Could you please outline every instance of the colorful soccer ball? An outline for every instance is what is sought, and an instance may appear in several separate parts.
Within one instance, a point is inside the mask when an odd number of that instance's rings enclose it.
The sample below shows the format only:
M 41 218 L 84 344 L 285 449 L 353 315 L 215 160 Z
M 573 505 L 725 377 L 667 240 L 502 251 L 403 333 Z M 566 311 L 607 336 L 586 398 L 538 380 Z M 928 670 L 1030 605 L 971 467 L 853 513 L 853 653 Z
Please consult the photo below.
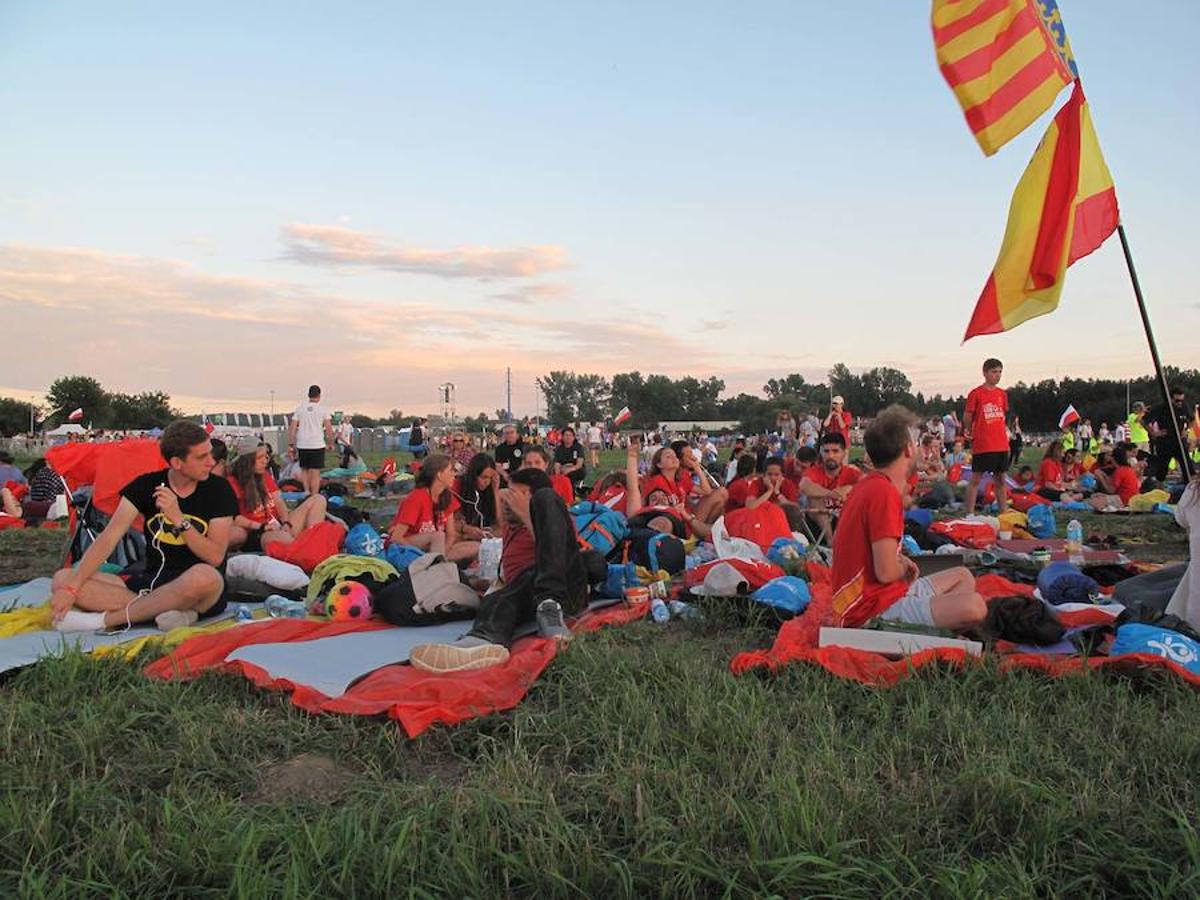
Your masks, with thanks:
M 325 603 L 325 616 L 331 620 L 338 621 L 355 621 L 369 619 L 374 611 L 370 592 L 363 584 L 349 580 L 336 583 L 327 596 Z

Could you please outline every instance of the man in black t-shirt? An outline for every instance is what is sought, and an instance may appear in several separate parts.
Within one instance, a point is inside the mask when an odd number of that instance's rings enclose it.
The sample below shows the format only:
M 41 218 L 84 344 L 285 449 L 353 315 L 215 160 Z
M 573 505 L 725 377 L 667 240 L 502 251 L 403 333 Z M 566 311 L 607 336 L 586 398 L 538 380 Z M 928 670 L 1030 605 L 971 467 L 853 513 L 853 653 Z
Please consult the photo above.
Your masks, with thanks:
M 507 484 L 509 474 L 514 473 L 521 468 L 525 448 L 519 438 L 516 427 L 511 424 L 506 424 L 503 431 L 503 440 L 495 449 L 494 457 L 501 476 Z
M 214 464 L 208 435 L 201 425 L 179 420 L 164 430 L 159 447 L 168 467 L 137 477 L 122 490 L 120 502 L 108 525 L 84 554 L 76 570 L 64 569 L 54 575 L 51 602 L 55 627 L 62 632 L 118 629 L 153 620 L 163 630 L 193 624 L 198 618 L 216 615 L 224 609 L 222 573 L 231 525 L 238 508 L 234 493 L 225 478 L 209 478 Z M 147 552 L 144 571 L 124 577 L 98 571 L 139 516 L 144 517 Z
M 576 433 L 572 427 L 568 426 L 562 430 L 562 439 L 554 454 L 554 461 L 557 473 L 566 476 L 577 489 L 585 475 L 585 462 L 583 450 L 576 438 Z
M 1161 483 L 1166 480 L 1172 458 L 1177 460 L 1180 475 L 1186 482 L 1187 461 L 1183 455 L 1171 421 L 1174 417 L 1178 425 L 1180 435 L 1186 435 L 1192 418 L 1192 411 L 1188 409 L 1185 399 L 1185 392 L 1181 386 L 1176 385 L 1171 388 L 1171 406 L 1163 405 L 1154 408 L 1145 418 L 1152 437 L 1153 465 L 1153 477 Z

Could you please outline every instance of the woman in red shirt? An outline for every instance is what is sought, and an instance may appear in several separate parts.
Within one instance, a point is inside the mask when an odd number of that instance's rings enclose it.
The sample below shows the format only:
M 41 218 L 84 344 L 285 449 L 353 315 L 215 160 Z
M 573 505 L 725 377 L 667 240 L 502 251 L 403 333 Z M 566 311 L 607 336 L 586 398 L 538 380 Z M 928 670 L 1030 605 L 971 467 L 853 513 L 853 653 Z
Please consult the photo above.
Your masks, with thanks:
M 436 453 L 426 457 L 416 478 L 414 490 L 403 501 L 390 527 L 389 536 L 391 542 L 404 544 L 444 556 L 448 560 L 457 562 L 472 559 L 478 555 L 479 542 L 461 539 L 455 515 L 461 507 L 453 491 L 455 479 L 451 458 Z
M 1095 493 L 1089 499 L 1089 503 L 1098 510 L 1110 508 L 1127 508 L 1130 500 L 1141 491 L 1140 478 L 1128 461 L 1128 447 L 1121 445 L 1114 449 L 1112 456 L 1115 466 L 1101 483 L 1104 487 L 1112 489 L 1107 493 Z M 1097 472 L 1098 481 L 1101 473 Z
M 1080 495 L 1070 493 L 1067 487 L 1063 465 L 1063 448 L 1061 440 L 1055 440 L 1047 447 L 1036 478 L 1037 494 L 1048 500 L 1073 502 L 1080 499 Z
M 308 497 L 293 510 L 289 510 L 268 467 L 271 455 L 269 447 L 261 443 L 254 453 L 243 453 L 234 460 L 228 480 L 238 501 L 239 509 L 230 530 L 229 549 L 240 549 L 247 552 L 259 552 L 271 543 L 290 543 L 303 531 L 325 519 L 327 498 L 319 494 Z

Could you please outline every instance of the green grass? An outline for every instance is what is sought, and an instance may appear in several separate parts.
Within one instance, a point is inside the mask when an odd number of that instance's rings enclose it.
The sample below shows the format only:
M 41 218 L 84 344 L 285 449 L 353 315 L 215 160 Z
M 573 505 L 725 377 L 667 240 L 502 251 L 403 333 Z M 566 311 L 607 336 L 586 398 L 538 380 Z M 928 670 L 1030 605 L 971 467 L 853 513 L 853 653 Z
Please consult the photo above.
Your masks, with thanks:
M 890 691 L 868 689 L 802 666 L 774 678 L 732 677 L 726 665 L 737 648 L 768 643 L 770 632 L 710 607 L 707 623 L 667 630 L 645 623 L 580 638 L 556 661 L 519 709 L 407 742 L 393 725 L 374 720 L 309 716 L 236 677 L 208 676 L 192 684 L 149 684 L 133 665 L 69 657 L 28 669 L 1 686 L 5 791 L 0 797 L 0 889 L 7 895 L 277 895 L 808 896 L 1096 894 L 1186 896 L 1200 891 L 1200 837 L 1196 829 L 1200 728 L 1195 694 L 1170 677 L 1136 681 L 1097 675 L 1052 681 L 1028 674 L 1002 675 L 987 666 L 965 672 L 923 672 Z
M 645 622 L 580 637 L 565 649 L 515 711 L 429 732 L 413 742 L 387 720 L 308 715 L 237 676 L 208 675 L 189 684 L 148 682 L 138 665 L 69 654 L 0 680 L 0 896 L 705 896 L 996 896 L 1097 895 L 1177 897 L 1200 895 L 1200 698 L 1176 678 L 1154 674 L 1135 679 L 1102 673 L 1052 680 L 1030 673 L 1000 674 L 991 663 L 961 671 L 923 670 L 890 690 L 869 689 L 807 666 L 793 666 L 776 677 L 732 677 L 727 664 L 737 651 L 770 645 L 773 633 L 764 621 L 713 600 L 702 623 L 661 627 Z M 62 533 L 0 532 L 0 582 L 49 573 L 61 551 Z M 1184 557 L 1187 547 L 1165 517 L 1085 517 L 1085 527 L 1152 542 L 1128 547 L 1135 556 Z

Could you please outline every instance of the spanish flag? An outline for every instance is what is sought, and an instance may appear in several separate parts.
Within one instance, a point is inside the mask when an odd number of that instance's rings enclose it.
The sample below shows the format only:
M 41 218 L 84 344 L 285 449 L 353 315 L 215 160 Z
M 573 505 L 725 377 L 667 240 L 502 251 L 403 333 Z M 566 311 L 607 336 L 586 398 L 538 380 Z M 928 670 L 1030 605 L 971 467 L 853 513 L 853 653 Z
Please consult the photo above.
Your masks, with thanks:
M 932 23 L 937 59 L 943 75 L 964 111 L 967 122 L 984 153 L 990 156 L 1048 110 L 1061 90 L 1079 76 L 1055 0 L 933 0 Z
M 1119 211 L 1113 181 L 1102 155 L 1082 88 L 1077 81 L 1070 99 L 1056 115 L 1017 186 L 1012 199 L 1007 226 L 999 257 L 978 302 L 963 339 L 1006 331 L 1027 320 L 1053 311 L 1058 304 L 1068 266 L 1097 249 L 1113 232 L 1119 223 Z

